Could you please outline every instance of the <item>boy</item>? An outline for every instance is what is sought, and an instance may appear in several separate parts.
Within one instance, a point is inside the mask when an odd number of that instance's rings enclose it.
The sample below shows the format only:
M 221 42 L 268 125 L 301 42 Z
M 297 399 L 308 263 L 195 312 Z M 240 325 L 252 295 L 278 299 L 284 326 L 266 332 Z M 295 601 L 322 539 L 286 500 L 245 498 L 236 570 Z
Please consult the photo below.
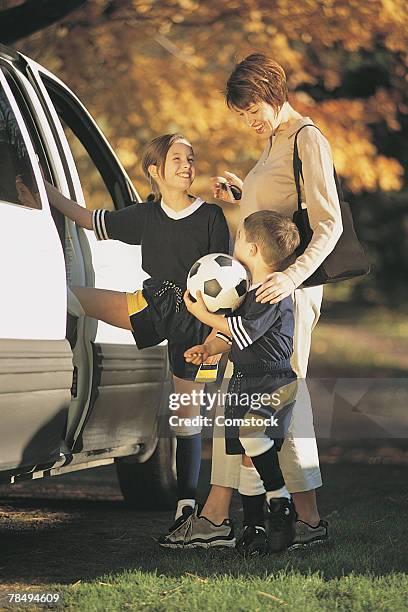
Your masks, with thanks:
M 296 376 L 290 365 L 293 343 L 294 322 L 292 297 L 288 297 L 276 304 L 263 304 L 255 301 L 256 290 L 271 272 L 285 269 L 289 264 L 299 243 L 299 235 L 296 227 L 290 219 L 273 211 L 256 211 L 247 217 L 239 227 L 235 243 L 234 256 L 249 269 L 252 285 L 242 305 L 231 315 L 225 317 L 208 312 L 201 297 L 194 304 L 186 292 L 184 298 L 187 309 L 203 323 L 219 330 L 215 339 L 193 347 L 185 352 L 185 361 L 198 365 L 212 355 L 230 351 L 230 358 L 234 365 L 234 373 L 229 383 L 225 412 L 226 419 L 233 419 L 237 425 L 226 429 L 226 446 L 228 454 L 244 453 L 251 458 L 264 483 L 269 514 L 269 532 L 267 541 L 263 519 L 263 512 L 259 510 L 259 500 L 263 508 L 263 500 L 243 495 L 244 519 L 244 533 L 237 546 L 248 553 L 272 551 L 277 552 L 288 547 L 293 540 L 296 515 L 293 503 L 284 483 L 277 456 L 284 434 L 285 426 L 295 402 L 296 390 Z M 232 529 L 226 521 L 224 537 L 219 532 L 217 542 L 211 538 L 211 522 L 196 513 L 172 535 L 168 546 L 200 546 L 228 545 Z

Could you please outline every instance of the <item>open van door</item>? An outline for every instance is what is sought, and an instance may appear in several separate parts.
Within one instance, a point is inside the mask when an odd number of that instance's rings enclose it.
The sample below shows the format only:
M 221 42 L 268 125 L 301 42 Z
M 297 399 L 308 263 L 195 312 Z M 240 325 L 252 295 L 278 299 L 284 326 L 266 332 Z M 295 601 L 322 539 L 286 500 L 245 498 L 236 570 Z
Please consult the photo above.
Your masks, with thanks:
M 87 402 L 68 423 L 68 441 L 74 453 L 98 453 L 103 449 L 115 449 L 116 456 L 134 456 L 131 462 L 144 463 L 145 475 L 135 465 L 134 487 L 123 487 L 125 496 L 133 501 L 137 500 L 136 490 L 148 480 L 155 484 L 151 496 L 163 507 L 166 496 L 173 501 L 174 475 L 174 444 L 167 432 L 159 432 L 159 427 L 166 419 L 158 417 L 166 412 L 171 385 L 166 346 L 162 345 L 139 351 L 131 333 L 99 322 L 92 332 L 86 325 L 96 323 L 85 317 L 85 332 L 76 334 L 79 341 L 82 337 L 92 351 L 92 390 Z M 117 209 L 141 200 L 123 168 L 96 124 L 80 101 L 60 80 L 37 64 L 27 59 L 29 71 L 47 106 L 65 159 L 65 172 L 69 193 L 65 194 L 84 206 L 93 202 L 85 202 L 80 178 L 82 157 L 86 156 L 88 171 L 97 182 L 97 191 L 100 198 L 98 207 Z M 98 242 L 92 232 L 78 228 L 67 219 L 65 243 L 68 283 L 100 287 L 124 291 L 133 291 L 140 286 L 145 275 L 141 267 L 140 247 L 113 241 Z M 133 466 L 127 468 L 125 462 L 118 472 L 126 472 L 127 480 Z M 78 369 L 78 381 L 81 381 L 81 358 L 75 363 L 75 347 L 74 362 Z M 153 470 L 155 474 L 150 480 L 147 469 Z M 166 490 L 159 493 L 161 481 Z M 150 502 L 145 489 L 145 504 Z M 78 150 L 83 154 L 75 157 Z
M 0 470 L 16 474 L 29 472 L 36 464 L 51 463 L 59 460 L 61 451 L 66 449 L 64 442 L 70 400 L 73 368 L 71 347 L 65 338 L 66 314 L 66 283 L 64 259 L 57 230 L 51 215 L 37 158 L 20 106 L 20 100 L 16 99 L 9 84 L 7 63 L 0 61 L 0 284 L 1 288 L 0 313 Z

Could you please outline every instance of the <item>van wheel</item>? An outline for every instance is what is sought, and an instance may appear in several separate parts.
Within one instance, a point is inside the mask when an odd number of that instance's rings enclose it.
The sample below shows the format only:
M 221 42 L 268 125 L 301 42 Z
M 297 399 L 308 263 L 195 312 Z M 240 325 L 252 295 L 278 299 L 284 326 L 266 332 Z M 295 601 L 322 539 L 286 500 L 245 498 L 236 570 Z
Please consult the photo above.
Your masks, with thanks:
M 145 463 L 130 463 L 121 461 L 116 463 L 119 484 L 126 503 L 133 508 L 140 510 L 169 510 L 174 509 L 177 499 L 177 486 L 175 460 L 176 441 L 174 437 L 159 437 L 156 448 L 152 456 Z

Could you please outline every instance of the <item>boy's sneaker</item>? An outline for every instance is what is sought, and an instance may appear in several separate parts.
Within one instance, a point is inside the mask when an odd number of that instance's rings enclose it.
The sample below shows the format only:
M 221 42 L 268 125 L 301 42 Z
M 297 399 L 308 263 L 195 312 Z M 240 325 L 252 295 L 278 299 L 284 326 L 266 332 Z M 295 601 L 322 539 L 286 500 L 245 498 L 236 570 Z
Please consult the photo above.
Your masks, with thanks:
M 297 516 L 292 499 L 282 498 L 270 499 L 267 505 L 269 510 L 267 521 L 268 530 L 267 533 L 270 550 L 272 552 L 279 552 L 288 548 L 293 542 L 295 534 L 295 524 Z
M 251 556 L 268 554 L 269 550 L 269 547 L 265 529 L 257 526 L 250 526 L 246 525 L 242 534 L 236 544 L 236 549 L 242 554 Z
M 195 548 L 200 547 L 204 548 L 217 547 L 235 547 L 236 542 L 232 523 L 226 518 L 221 525 L 215 525 L 209 520 L 198 515 L 198 506 L 196 506 L 194 512 L 177 528 L 166 536 L 159 538 L 158 542 L 161 547 L 170 548 Z
M 294 550 L 308 547 L 319 544 L 323 544 L 329 540 L 328 526 L 328 522 L 322 519 L 317 526 L 313 527 L 306 523 L 297 519 L 295 527 L 295 534 L 293 542 L 289 548 L 289 550 Z

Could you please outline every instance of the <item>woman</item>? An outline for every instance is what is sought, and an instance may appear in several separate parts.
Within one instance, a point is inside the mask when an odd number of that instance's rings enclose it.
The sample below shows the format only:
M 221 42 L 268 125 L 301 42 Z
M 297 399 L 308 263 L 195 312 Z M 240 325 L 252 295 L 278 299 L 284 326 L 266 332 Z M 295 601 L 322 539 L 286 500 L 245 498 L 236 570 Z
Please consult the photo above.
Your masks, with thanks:
M 261 157 L 243 181 L 228 171 L 225 177 L 215 177 L 213 181 L 214 196 L 231 203 L 231 189 L 225 189 L 225 184 L 239 188 L 243 194 L 239 202 L 241 220 L 256 210 L 271 209 L 291 217 L 297 208 L 297 195 L 293 172 L 293 151 L 295 134 L 302 126 L 313 124 L 310 118 L 302 116 L 289 104 L 284 70 L 276 62 L 261 54 L 252 54 L 237 65 L 228 79 L 226 90 L 226 101 L 229 108 L 240 116 L 249 128 L 261 137 L 268 139 Z M 305 252 L 284 271 L 271 274 L 268 281 L 257 290 L 258 301 L 275 303 L 294 292 L 295 324 L 294 351 L 291 365 L 301 379 L 306 377 L 312 331 L 319 318 L 323 287 L 301 288 L 301 284 L 314 271 L 333 249 L 342 232 L 341 212 L 333 173 L 333 163 L 329 144 L 319 130 L 314 126 L 301 129 L 297 143 L 303 171 L 302 199 L 307 205 L 313 237 Z M 286 484 L 293 497 L 298 517 L 294 547 L 304 546 L 328 539 L 327 523 L 320 520 L 316 502 L 315 489 L 322 485 L 310 400 L 306 388 L 299 411 L 293 418 L 288 436 L 283 445 L 279 459 Z M 257 472 L 246 457 L 240 466 L 235 457 L 226 455 L 223 435 L 216 431 L 214 438 L 211 490 L 200 517 L 194 517 L 190 530 L 193 538 L 205 533 L 206 542 L 211 546 L 212 534 L 217 542 L 217 530 L 233 529 L 227 522 L 232 489 L 237 487 L 244 496 L 244 524 L 252 529 L 243 532 L 250 550 L 256 550 L 256 542 L 264 537 L 256 528 L 256 517 L 262 515 L 263 495 L 264 491 Z

